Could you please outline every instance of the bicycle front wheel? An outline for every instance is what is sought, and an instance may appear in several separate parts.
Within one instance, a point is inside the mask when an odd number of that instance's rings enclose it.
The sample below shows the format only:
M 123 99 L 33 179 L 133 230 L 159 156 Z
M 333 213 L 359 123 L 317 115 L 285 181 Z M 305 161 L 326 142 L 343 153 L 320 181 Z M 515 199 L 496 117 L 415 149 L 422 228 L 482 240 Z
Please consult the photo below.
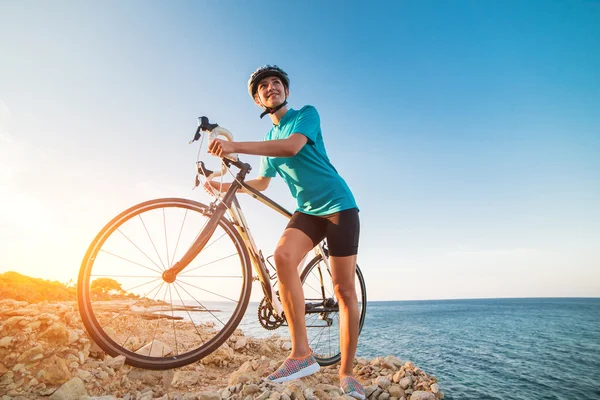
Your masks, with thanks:
M 244 315 L 251 293 L 251 272 L 249 256 L 242 239 L 233 225 L 223 217 L 206 246 L 172 282 L 163 279 L 163 272 L 177 262 L 199 235 L 212 213 L 206 205 L 186 199 L 167 198 L 144 202 L 125 211 L 108 223 L 95 238 L 82 261 L 78 282 L 78 305 L 83 322 L 92 339 L 111 356 L 124 355 L 128 364 L 145 369 L 169 369 L 183 366 L 203 358 L 219 347 L 233 332 Z
M 341 360 L 340 339 L 340 321 L 338 300 L 335 294 L 331 272 L 320 254 L 310 261 L 301 274 L 301 278 L 305 299 L 305 316 L 308 339 L 316 359 L 320 365 L 325 366 L 334 364 Z M 367 302 L 366 287 L 362 273 L 358 265 L 356 265 L 355 283 L 358 305 L 359 334 L 362 329 L 366 313 L 366 306 Z

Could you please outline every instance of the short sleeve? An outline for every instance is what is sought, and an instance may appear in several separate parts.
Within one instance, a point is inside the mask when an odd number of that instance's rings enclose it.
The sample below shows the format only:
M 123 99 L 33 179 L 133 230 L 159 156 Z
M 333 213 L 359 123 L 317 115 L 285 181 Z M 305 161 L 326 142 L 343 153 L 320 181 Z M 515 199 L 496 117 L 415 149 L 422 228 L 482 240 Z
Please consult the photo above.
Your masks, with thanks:
M 276 170 L 270 164 L 268 160 L 268 157 L 262 156 L 260 161 L 259 176 L 265 177 L 269 177 L 271 178 L 276 176 Z
M 295 122 L 295 124 L 291 132 L 293 134 L 298 133 L 302 134 L 308 138 L 310 144 L 316 143 L 318 134 L 320 130 L 320 118 L 318 113 L 315 107 L 311 106 L 305 106 L 300 110 Z

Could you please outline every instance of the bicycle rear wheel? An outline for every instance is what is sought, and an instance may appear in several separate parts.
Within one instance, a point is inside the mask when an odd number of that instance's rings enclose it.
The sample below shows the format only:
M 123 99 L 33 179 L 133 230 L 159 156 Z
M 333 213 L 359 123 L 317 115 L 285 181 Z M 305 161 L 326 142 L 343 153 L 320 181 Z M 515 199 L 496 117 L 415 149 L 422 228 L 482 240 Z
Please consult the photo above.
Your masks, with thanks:
M 301 274 L 301 278 L 305 299 L 305 308 L 306 324 L 309 344 L 318 363 L 323 366 L 333 365 L 341 360 L 340 339 L 340 322 L 338 300 L 335 295 L 331 273 L 321 255 L 318 255 L 310 261 Z M 358 302 L 359 324 L 359 334 L 362 329 L 366 313 L 367 298 L 366 293 L 366 287 L 362 273 L 357 264 L 356 268 L 355 283 Z
M 121 213 L 104 227 L 91 244 L 81 264 L 78 282 L 78 296 L 79 310 L 85 327 L 95 342 L 111 356 L 124 355 L 128 364 L 145 369 L 169 369 L 183 366 L 203 358 L 219 347 L 237 327 L 247 307 L 251 290 L 251 271 L 248 253 L 238 232 L 227 219 L 222 218 L 208 243 L 199 255 L 170 283 L 164 280 L 162 274 L 184 254 L 197 237 L 212 214 L 207 206 L 187 199 L 165 198 L 141 203 Z

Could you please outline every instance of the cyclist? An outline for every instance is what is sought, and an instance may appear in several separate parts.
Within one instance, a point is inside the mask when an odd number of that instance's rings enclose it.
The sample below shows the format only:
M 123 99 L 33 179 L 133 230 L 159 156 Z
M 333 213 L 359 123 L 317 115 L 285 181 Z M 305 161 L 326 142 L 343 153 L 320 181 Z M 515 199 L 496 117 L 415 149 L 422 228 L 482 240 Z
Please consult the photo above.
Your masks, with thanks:
M 297 111 L 287 107 L 290 82 L 287 73 L 275 65 L 265 65 L 252 73 L 248 83 L 248 92 L 257 105 L 264 109 L 261 117 L 269 115 L 273 125 L 262 142 L 232 142 L 215 138 L 209 145 L 209 152 L 217 156 L 232 153 L 242 153 L 262 156 L 260 163 L 259 178 L 248 181 L 249 186 L 261 191 L 268 188 L 271 178 L 279 174 L 288 185 L 292 195 L 296 198 L 298 206 L 282 235 L 274 252 L 274 258 L 278 277 L 281 299 L 289 327 L 292 344 L 291 354 L 275 372 L 266 378 L 271 381 L 282 382 L 307 376 L 319 371 L 319 365 L 316 361 L 309 346 L 306 330 L 304 297 L 297 267 L 307 253 L 323 239 L 327 238 L 335 294 L 339 302 L 341 363 L 339 371 L 341 386 L 345 393 L 359 399 L 365 399 L 363 388 L 353 376 L 353 364 L 358 340 L 359 320 L 357 296 L 355 288 L 355 273 L 359 236 L 359 221 L 357 205 L 350 189 L 329 160 L 323 142 L 319 114 L 313 106 L 308 105 Z M 214 188 L 226 191 L 230 186 L 211 181 L 208 191 Z

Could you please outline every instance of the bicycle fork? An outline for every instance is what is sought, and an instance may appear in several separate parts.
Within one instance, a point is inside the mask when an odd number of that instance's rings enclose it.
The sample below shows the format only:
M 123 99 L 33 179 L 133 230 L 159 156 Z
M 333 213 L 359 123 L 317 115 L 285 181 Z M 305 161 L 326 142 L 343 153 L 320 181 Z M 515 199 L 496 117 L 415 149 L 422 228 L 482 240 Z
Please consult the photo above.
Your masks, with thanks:
M 235 197 L 236 192 L 242 185 L 238 182 L 248 173 L 250 166 L 245 164 L 238 174 L 237 178 L 232 184 L 220 203 L 215 207 L 212 215 L 198 237 L 178 262 L 162 273 L 162 277 L 165 282 L 172 283 L 176 280 L 178 274 L 189 265 L 189 264 L 204 248 L 212 236 L 217 227 L 219 222 L 229 207 L 232 202 L 237 201 Z

